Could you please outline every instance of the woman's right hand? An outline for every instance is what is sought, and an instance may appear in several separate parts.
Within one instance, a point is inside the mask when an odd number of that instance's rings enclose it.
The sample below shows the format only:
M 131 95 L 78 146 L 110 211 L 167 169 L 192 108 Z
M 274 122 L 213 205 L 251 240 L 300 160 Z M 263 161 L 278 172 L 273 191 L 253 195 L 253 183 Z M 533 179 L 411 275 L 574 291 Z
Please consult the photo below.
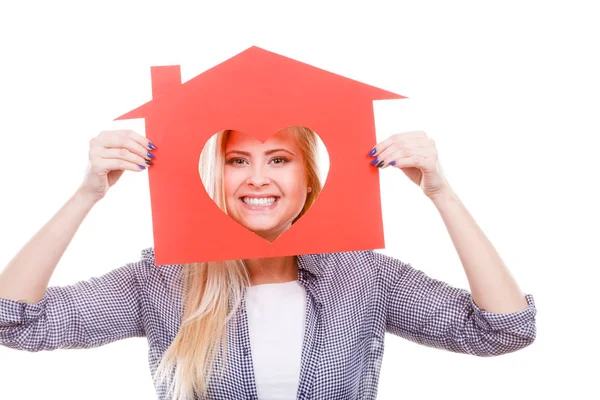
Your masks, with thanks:
M 153 163 L 149 160 L 155 157 L 151 152 L 155 148 L 146 138 L 130 130 L 113 130 L 111 131 L 104 131 L 90 140 L 89 160 L 88 169 L 83 182 L 78 191 L 81 194 L 95 202 L 103 198 L 107 192 L 119 179 L 125 170 L 140 172 Z

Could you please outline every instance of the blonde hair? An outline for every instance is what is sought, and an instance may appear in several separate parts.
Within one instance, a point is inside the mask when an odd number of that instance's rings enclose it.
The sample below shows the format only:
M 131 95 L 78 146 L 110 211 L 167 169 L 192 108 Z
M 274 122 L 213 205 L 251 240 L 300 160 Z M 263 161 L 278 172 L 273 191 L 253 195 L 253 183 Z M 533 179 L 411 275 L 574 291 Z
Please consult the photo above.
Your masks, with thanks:
M 218 368 L 223 375 L 225 370 L 227 349 L 227 324 L 235 314 L 243 298 L 245 288 L 251 284 L 244 260 L 228 260 L 230 261 L 206 262 L 184 264 L 182 269 L 184 310 L 181 325 L 177 335 L 163 356 L 154 375 L 154 380 L 161 384 L 168 380 L 168 388 L 173 400 L 192 400 L 196 394 L 202 397 L 206 396 L 209 382 Z M 200 174 L 208 193 L 218 206 L 226 213 L 224 184 L 225 147 L 231 131 L 225 130 L 213 136 L 201 154 L 200 159 Z M 312 189 L 308 194 L 303 208 L 293 222 L 297 221 L 312 205 L 318 196 L 322 187 L 318 173 L 318 151 L 317 136 L 312 130 L 302 127 L 290 127 L 286 130 L 297 140 L 304 159 L 308 185 Z

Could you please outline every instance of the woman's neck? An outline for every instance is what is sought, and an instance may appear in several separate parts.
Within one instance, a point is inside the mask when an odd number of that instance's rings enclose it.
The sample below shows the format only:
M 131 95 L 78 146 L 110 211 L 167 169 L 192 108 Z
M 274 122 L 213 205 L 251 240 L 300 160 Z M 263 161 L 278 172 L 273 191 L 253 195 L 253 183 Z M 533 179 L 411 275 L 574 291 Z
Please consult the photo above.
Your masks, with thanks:
M 294 256 L 285 256 L 287 257 L 282 257 L 255 259 L 246 259 L 245 261 L 252 285 L 256 285 L 272 283 L 279 283 L 290 282 L 298 279 L 298 270 L 296 260 Z

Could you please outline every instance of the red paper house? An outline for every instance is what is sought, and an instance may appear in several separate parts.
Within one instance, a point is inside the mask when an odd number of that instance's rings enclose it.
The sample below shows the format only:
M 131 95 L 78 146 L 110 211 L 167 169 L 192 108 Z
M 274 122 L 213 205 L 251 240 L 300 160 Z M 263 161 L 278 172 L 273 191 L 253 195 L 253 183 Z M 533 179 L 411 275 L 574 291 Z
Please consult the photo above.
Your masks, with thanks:
M 182 84 L 179 66 L 151 67 L 152 100 L 116 119 L 145 118 L 146 135 L 156 146 L 156 164 L 148 169 L 151 197 L 156 265 L 168 264 L 345 251 L 384 248 L 384 243 L 378 177 L 379 169 L 371 166 L 368 154 L 376 142 L 372 100 L 404 98 L 399 95 L 343 77 L 256 47 L 252 47 Z M 206 193 L 198 171 L 199 157 L 207 140 L 218 131 L 232 129 L 248 133 L 263 141 L 286 126 L 306 126 L 317 132 L 328 150 L 330 165 L 326 183 L 316 202 L 308 212 L 286 232 L 272 243 L 245 229 L 223 213 Z

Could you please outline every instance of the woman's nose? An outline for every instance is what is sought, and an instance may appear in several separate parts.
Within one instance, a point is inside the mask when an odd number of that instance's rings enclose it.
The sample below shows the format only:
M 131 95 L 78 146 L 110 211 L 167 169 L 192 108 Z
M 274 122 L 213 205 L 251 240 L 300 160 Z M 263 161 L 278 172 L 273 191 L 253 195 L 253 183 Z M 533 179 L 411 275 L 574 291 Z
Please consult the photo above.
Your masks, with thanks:
M 249 185 L 250 184 L 254 186 L 262 186 L 269 183 L 270 179 L 266 170 L 262 166 L 256 165 L 250 168 L 250 174 L 247 181 Z

